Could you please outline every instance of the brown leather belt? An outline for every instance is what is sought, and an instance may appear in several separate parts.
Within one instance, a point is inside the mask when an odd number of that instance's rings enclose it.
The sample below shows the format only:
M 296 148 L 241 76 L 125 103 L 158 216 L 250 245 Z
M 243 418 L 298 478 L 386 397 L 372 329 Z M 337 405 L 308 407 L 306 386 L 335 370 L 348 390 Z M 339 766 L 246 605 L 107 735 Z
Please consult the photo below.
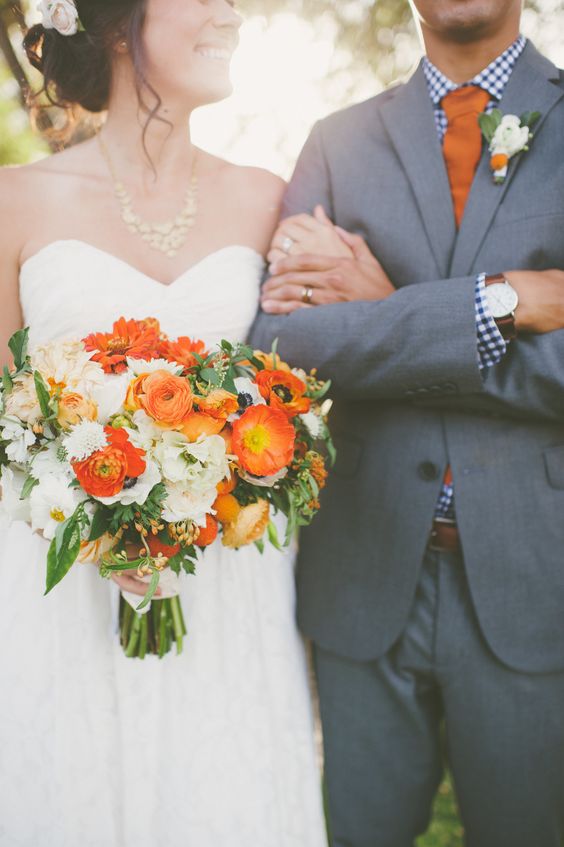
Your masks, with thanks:
M 453 553 L 461 551 L 460 539 L 458 529 L 455 523 L 443 520 L 435 519 L 433 524 L 428 543 L 428 548 L 432 551 Z

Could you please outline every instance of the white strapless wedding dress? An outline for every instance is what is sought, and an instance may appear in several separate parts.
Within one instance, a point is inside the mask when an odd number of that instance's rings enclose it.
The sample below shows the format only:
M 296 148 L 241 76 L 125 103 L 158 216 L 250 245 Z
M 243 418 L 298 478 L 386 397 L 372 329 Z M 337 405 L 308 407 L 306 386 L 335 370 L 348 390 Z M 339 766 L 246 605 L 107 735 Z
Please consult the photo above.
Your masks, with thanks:
M 47 544 L 24 525 L 0 526 L 0 847 L 325 847 L 326 842 L 303 646 L 295 626 L 293 556 L 269 548 L 262 557 L 255 548 L 234 552 L 217 545 L 209 549 L 195 576 L 183 578 L 182 599 L 189 632 L 182 656 L 126 660 L 112 630 L 114 584 L 100 579 L 93 565 L 76 566 L 50 596 L 43 597 Z M 28 260 L 21 270 L 21 299 L 25 323 L 31 327 L 31 344 L 109 329 L 114 318 L 156 316 L 167 334 L 200 337 L 210 346 L 222 338 L 244 340 L 254 316 L 263 264 L 260 256 L 249 247 L 231 246 L 212 254 L 165 287 L 115 257 L 80 241 L 57 241 Z

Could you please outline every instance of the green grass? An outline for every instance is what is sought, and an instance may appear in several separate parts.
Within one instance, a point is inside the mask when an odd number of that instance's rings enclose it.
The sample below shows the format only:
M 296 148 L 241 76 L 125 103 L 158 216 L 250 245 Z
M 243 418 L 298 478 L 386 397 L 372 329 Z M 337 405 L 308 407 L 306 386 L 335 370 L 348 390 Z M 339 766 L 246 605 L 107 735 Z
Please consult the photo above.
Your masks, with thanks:
M 452 784 L 447 777 L 440 788 L 435 802 L 432 823 L 427 833 L 417 841 L 417 847 L 463 847 L 463 829 L 458 817 Z

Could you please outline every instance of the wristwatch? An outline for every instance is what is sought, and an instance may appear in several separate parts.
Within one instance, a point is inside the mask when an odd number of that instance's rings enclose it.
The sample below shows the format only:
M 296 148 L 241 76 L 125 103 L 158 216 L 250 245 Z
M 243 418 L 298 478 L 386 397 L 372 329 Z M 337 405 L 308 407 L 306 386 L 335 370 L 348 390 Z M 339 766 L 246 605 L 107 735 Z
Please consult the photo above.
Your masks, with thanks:
M 518 294 L 502 274 L 485 276 L 485 293 L 488 306 L 503 338 L 507 341 L 514 339 L 517 335 L 515 320 L 515 311 L 519 303 Z

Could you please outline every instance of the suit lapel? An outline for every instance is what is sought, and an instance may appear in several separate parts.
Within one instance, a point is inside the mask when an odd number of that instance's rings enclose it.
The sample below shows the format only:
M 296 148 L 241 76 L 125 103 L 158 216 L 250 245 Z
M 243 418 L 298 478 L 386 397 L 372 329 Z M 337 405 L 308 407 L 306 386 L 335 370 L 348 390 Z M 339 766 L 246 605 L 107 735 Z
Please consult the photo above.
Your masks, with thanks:
M 470 274 L 475 259 L 487 235 L 500 204 L 512 181 L 516 176 L 521 162 L 525 156 L 534 156 L 536 139 L 549 112 L 564 95 L 564 91 L 551 81 L 560 79 L 558 69 L 544 57 L 529 42 L 517 63 L 508 83 L 500 104 L 503 113 L 520 115 L 527 111 L 540 111 L 541 118 L 534 129 L 535 137 L 528 152 L 517 155 L 510 160 L 508 175 L 502 186 L 494 183 L 489 164 L 489 152 L 485 146 L 473 183 L 457 239 L 448 276 L 454 277 Z
M 446 277 L 451 257 L 456 231 L 449 183 L 434 118 L 434 111 L 421 65 L 408 83 L 399 89 L 381 108 L 381 114 L 388 134 L 410 182 L 436 263 L 440 278 Z

